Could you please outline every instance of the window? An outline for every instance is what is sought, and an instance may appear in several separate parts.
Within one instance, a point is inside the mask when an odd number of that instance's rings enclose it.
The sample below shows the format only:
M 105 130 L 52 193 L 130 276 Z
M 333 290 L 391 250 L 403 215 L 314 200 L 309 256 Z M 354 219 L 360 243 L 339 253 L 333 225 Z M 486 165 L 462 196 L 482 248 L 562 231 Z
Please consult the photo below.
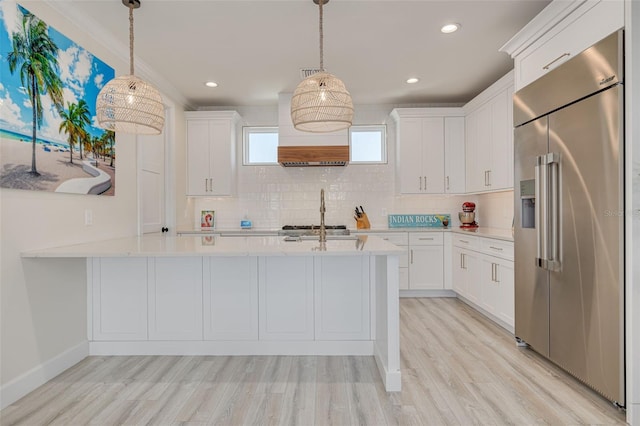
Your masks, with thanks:
M 349 131 L 350 151 L 350 164 L 383 164 L 387 162 L 386 151 L 386 126 L 382 125 L 373 125 L 369 126 L 351 126 Z
M 244 165 L 277 165 L 278 127 L 243 127 L 243 134 L 244 145 L 243 162 Z

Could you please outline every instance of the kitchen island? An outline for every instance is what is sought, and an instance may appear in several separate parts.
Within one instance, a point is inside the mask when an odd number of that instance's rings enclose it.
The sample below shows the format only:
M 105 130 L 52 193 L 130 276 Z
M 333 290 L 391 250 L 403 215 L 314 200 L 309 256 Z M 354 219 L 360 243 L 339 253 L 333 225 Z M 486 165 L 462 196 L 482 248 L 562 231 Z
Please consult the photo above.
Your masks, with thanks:
M 21 256 L 28 258 L 87 258 L 87 298 L 89 355 L 374 355 L 387 391 L 400 391 L 398 272 L 401 249 L 375 236 L 338 237 L 320 245 L 318 239 L 287 241 L 282 237 L 167 236 L 161 235 L 143 236 L 25 252 Z

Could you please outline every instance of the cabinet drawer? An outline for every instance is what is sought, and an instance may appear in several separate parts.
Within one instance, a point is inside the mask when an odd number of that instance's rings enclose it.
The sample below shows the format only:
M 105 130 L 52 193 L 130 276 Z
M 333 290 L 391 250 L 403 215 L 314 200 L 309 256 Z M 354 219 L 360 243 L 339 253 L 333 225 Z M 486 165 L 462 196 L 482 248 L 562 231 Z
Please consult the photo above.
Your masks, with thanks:
M 472 250 L 478 250 L 480 247 L 480 241 L 477 237 L 457 234 L 453 234 L 452 242 L 453 246 L 464 248 Z
M 601 1 L 592 7 L 593 2 L 587 3 L 575 11 L 561 23 L 565 27 L 554 33 L 549 33 L 540 41 L 518 58 L 516 67 L 518 71 L 518 89 L 525 86 L 615 31 L 624 26 L 624 2 L 618 1 Z
M 481 250 L 485 253 L 494 256 L 500 257 L 509 260 L 514 260 L 514 246 L 513 242 L 491 239 L 483 238 L 481 241 Z
M 396 245 L 401 246 L 408 246 L 408 234 L 405 232 L 401 232 L 397 233 L 370 233 L 366 235 L 376 236 L 384 240 Z
M 415 233 L 409 233 L 409 242 L 410 246 L 423 245 L 443 245 L 443 232 L 417 232 Z

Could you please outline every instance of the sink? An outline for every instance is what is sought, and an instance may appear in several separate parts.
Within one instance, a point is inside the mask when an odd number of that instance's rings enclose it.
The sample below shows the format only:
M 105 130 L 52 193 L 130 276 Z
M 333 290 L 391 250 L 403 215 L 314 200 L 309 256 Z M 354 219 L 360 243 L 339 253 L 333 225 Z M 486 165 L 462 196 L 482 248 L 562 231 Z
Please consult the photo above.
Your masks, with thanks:
M 319 235 L 304 235 L 302 236 L 288 236 L 284 237 L 284 241 L 290 242 L 301 241 L 319 241 Z M 327 241 L 332 240 L 349 240 L 354 241 L 358 239 L 358 235 L 327 235 L 326 238 Z

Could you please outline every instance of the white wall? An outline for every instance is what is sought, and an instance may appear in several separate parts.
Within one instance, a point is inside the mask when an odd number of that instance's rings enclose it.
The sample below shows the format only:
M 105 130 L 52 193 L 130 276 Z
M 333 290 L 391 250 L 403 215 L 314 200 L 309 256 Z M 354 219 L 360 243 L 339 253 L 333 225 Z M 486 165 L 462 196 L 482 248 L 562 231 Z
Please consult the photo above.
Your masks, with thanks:
M 19 383 L 34 377 L 44 378 L 49 374 L 58 374 L 49 368 L 52 361 L 86 341 L 86 275 L 84 262 L 80 260 L 22 260 L 19 252 L 29 250 L 131 235 L 136 233 L 137 201 L 136 186 L 136 151 L 133 137 L 117 135 L 116 196 L 90 196 L 4 189 L 0 189 L 0 229 L 1 235 L 0 272 L 0 343 L 0 381 L 3 405 L 13 397 Z M 117 76 L 127 72 L 128 66 L 117 59 L 80 29 L 40 1 L 20 2 L 26 8 L 115 68 Z M 84 226 L 84 213 L 88 208 L 93 214 L 93 226 Z
M 242 166 L 242 134 L 238 131 L 237 152 L 238 163 L 237 192 L 236 197 L 198 198 L 190 199 L 179 216 L 191 218 L 189 223 L 180 222 L 180 228 L 199 228 L 200 210 L 216 210 L 216 228 L 221 229 L 238 229 L 240 220 L 246 215 L 253 221 L 254 229 L 277 229 L 286 224 L 319 224 L 320 218 L 319 211 L 320 189 L 324 187 L 326 195 L 326 224 L 331 225 L 344 224 L 355 227 L 353 216 L 355 205 L 362 205 L 367 213 L 373 228 L 387 226 L 387 214 L 416 213 L 448 213 L 452 215 L 454 227 L 459 225 L 457 217 L 463 201 L 473 201 L 478 203 L 479 218 L 483 217 L 481 225 L 510 229 L 513 215 L 512 201 L 505 200 L 513 195 L 512 191 L 495 195 L 464 196 L 448 195 L 397 195 L 395 191 L 395 125 L 388 115 L 394 106 L 355 105 L 354 125 L 377 124 L 387 123 L 388 161 L 387 165 L 350 165 L 343 167 L 284 168 L 280 166 Z M 275 107 L 228 107 L 239 112 L 246 126 L 262 126 L 277 125 L 279 111 Z

